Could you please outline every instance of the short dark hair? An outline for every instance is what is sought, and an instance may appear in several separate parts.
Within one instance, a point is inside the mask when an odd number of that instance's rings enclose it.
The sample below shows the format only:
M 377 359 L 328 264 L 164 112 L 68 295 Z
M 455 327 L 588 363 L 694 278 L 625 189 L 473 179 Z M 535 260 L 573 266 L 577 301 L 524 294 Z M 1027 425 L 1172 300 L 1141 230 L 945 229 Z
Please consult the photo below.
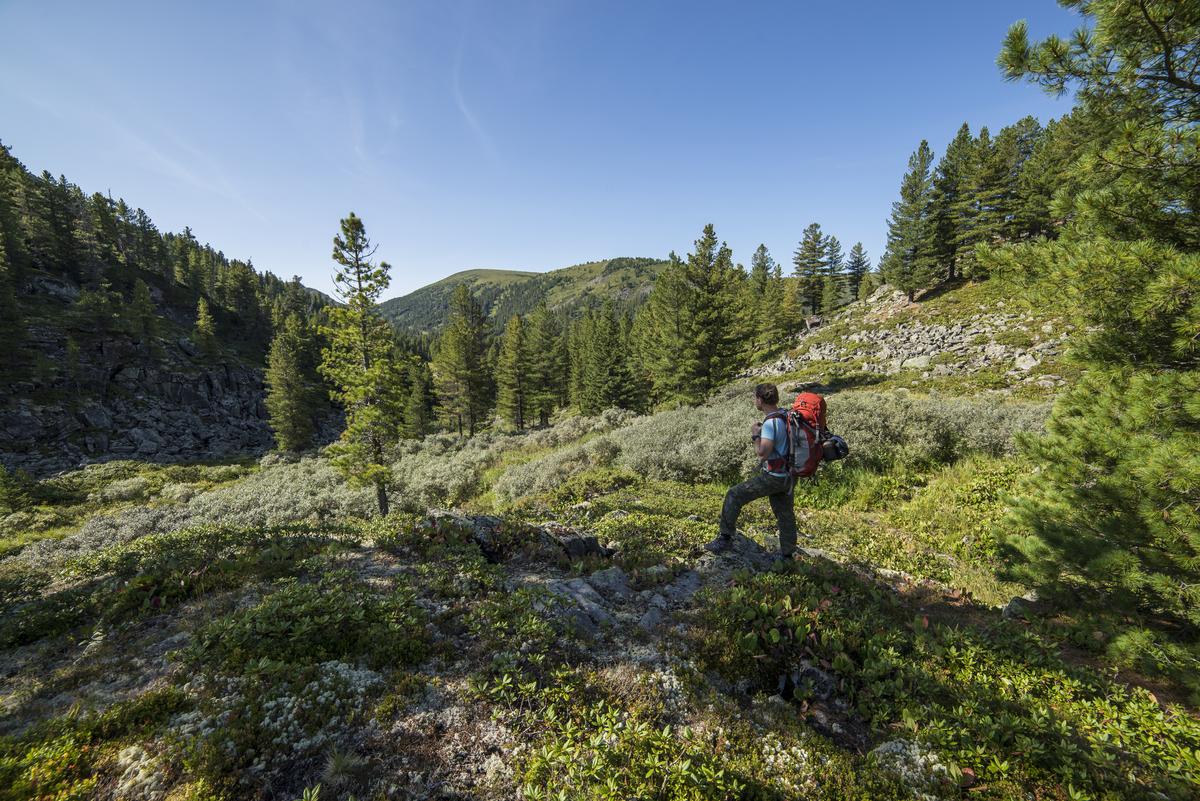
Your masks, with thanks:
M 755 395 L 765 403 L 772 404 L 777 404 L 779 399 L 779 392 L 776 385 L 771 383 L 758 383 L 755 388 Z

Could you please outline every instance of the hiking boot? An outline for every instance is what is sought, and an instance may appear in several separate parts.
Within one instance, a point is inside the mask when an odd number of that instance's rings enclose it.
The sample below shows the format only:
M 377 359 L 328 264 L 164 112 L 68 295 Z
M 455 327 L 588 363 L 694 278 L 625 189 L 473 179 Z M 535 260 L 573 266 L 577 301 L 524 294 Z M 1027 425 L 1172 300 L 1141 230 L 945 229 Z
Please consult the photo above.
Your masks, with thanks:
M 712 553 L 717 554 L 725 552 L 732 546 L 732 542 L 731 538 L 720 535 L 704 545 L 705 549 Z
M 771 568 L 774 571 L 781 571 L 785 570 L 795 562 L 795 554 L 778 554 L 772 559 Z

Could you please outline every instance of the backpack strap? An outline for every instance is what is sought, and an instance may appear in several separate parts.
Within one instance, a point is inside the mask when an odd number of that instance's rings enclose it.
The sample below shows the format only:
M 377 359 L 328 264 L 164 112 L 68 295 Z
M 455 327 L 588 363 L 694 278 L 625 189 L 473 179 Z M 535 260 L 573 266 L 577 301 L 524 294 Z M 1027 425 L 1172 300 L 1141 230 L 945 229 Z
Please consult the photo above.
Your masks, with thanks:
M 772 419 L 777 419 L 782 421 L 785 431 L 785 443 L 784 454 L 782 457 L 764 460 L 767 468 L 770 472 L 779 472 L 787 469 L 792 450 L 791 435 L 791 428 L 788 422 L 788 413 L 784 410 L 778 410 L 767 415 L 764 419 L 764 423 Z M 773 447 L 778 443 L 773 442 Z

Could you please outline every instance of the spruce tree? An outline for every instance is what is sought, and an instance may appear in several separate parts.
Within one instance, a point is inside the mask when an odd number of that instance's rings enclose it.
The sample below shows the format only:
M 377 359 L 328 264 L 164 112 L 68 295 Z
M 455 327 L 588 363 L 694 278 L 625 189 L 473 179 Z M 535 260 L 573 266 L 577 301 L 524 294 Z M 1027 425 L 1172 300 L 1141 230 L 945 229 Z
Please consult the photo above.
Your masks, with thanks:
M 807 226 L 793 256 L 794 273 L 799 280 L 799 292 L 809 314 L 815 314 L 819 311 L 823 284 L 824 271 L 826 267 L 826 241 L 819 224 L 814 222 Z
M 205 298 L 201 296 L 198 301 L 197 308 L 197 317 L 193 332 L 192 339 L 201 353 L 207 358 L 214 358 L 218 351 L 218 345 L 215 322 Z
M 496 368 L 497 408 L 502 419 L 518 431 L 523 431 L 529 422 L 533 405 L 531 384 L 532 362 L 524 323 L 520 315 L 515 315 L 508 320 L 502 339 Z
M 300 317 L 292 313 L 285 319 L 273 338 L 268 355 L 266 378 L 267 390 L 266 403 L 270 424 L 279 450 L 297 452 L 311 448 L 315 431 L 314 414 L 317 404 L 317 388 L 311 376 L 306 373 L 304 362 L 304 343 L 308 333 Z
M 850 252 L 846 265 L 846 279 L 851 298 L 856 301 L 864 297 L 859 293 L 863 286 L 864 277 L 870 272 L 871 264 L 861 242 L 856 242 Z
M 489 352 L 492 347 L 491 329 L 481 305 L 473 297 L 465 284 L 460 284 L 455 289 L 451 299 L 449 317 L 441 335 L 433 363 L 433 371 L 439 399 L 449 420 L 458 431 L 472 436 L 484 422 L 492 406 L 494 394 Z
M 915 292 L 929 286 L 935 278 L 935 255 L 933 249 L 933 233 L 931 199 L 932 189 L 930 170 L 933 156 L 926 141 L 922 140 L 918 148 L 909 159 L 908 169 L 901 183 L 900 198 L 892 204 L 892 212 L 888 222 L 887 249 L 880 265 L 884 278 L 894 286 L 907 294 L 910 300 L 914 299 Z
M 339 441 L 330 447 L 333 464 L 354 484 L 374 487 L 380 515 L 387 515 L 389 508 L 387 491 L 393 479 L 387 456 L 388 449 L 398 441 L 404 413 L 404 376 L 394 358 L 393 333 L 390 325 L 379 315 L 378 299 L 389 284 L 390 264 L 372 261 L 377 248 L 370 242 L 361 219 L 352 212 L 340 221 L 340 232 L 334 237 L 332 257 L 338 265 L 334 275 L 335 294 L 344 304 L 330 309 L 325 333 L 329 345 L 323 350 L 320 371 L 331 386 L 331 396 L 343 406 L 347 420 Z

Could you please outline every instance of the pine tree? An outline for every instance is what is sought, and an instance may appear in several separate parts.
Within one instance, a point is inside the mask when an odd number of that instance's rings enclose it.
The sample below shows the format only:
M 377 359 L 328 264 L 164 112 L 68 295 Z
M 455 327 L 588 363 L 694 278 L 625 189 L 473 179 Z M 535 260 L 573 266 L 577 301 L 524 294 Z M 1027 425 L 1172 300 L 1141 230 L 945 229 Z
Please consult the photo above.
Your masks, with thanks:
M 932 190 L 930 171 L 933 156 L 926 141 L 922 140 L 918 148 L 909 159 L 907 171 L 902 181 L 899 200 L 894 202 L 888 224 L 887 249 L 880 265 L 884 278 L 894 286 L 907 294 L 910 300 L 914 299 L 915 292 L 930 285 L 935 278 L 931 198 Z
M 871 271 L 871 264 L 861 242 L 856 242 L 850 252 L 846 267 L 846 279 L 851 298 L 857 301 L 864 296 L 860 294 L 864 278 Z
M 410 439 L 419 439 L 429 432 L 434 401 L 432 389 L 432 378 L 428 365 L 418 358 L 414 357 L 410 360 L 408 374 L 409 394 L 406 402 L 403 429 L 403 437 Z
M 1053 204 L 1067 222 L 1059 239 L 986 250 L 983 255 L 988 270 L 1053 285 L 1057 302 L 1076 319 L 1071 358 L 1084 369 L 1082 380 L 1057 400 L 1044 437 L 1027 437 L 1023 443 L 1041 468 L 1016 505 L 1009 551 L 1015 574 L 1079 616 L 1101 616 L 1138 629 L 1111 637 L 1111 652 L 1139 669 L 1173 669 L 1194 688 L 1195 633 L 1200 630 L 1200 333 L 1200 227 L 1195 218 L 1200 149 L 1193 132 L 1200 123 L 1200 89 L 1189 77 L 1200 71 L 1200 18 L 1182 11 L 1184 4 L 1095 2 L 1074 5 L 1094 23 L 1067 42 L 1055 36 L 1031 45 L 1024 22 L 1012 26 L 999 60 L 1009 79 L 1025 78 L 1056 94 L 1077 86 L 1073 140 L 1079 148 Z
M 776 317 L 783 297 L 776 291 L 780 288 L 775 279 L 779 268 L 764 244 L 760 244 L 752 256 L 750 273 L 748 282 L 750 305 L 748 317 L 753 327 L 755 344 L 759 347 L 766 347 L 776 335 L 777 322 Z
M 634 325 L 641 368 L 654 377 L 656 395 L 664 400 L 698 402 L 713 389 L 731 378 L 736 361 L 744 346 L 739 301 L 745 276 L 733 266 L 731 251 L 722 243 L 719 247 L 714 227 L 708 224 L 685 263 L 672 253 L 669 264 L 659 276 L 646 303 L 639 312 Z
M 492 348 L 492 337 L 489 324 L 481 306 L 473 297 L 465 284 L 459 284 L 452 295 L 449 317 L 443 330 L 433 362 L 433 370 L 439 398 L 447 415 L 461 435 L 465 421 L 468 435 L 472 436 L 484 422 L 492 406 L 494 391 L 492 380 L 493 371 L 489 352 Z
M 844 256 L 840 242 L 835 236 L 829 235 L 825 241 L 825 263 L 822 278 L 821 312 L 827 314 L 835 310 L 842 302 L 844 282 Z
M 777 342 L 782 342 L 799 332 L 805 321 L 804 308 L 804 302 L 800 280 L 796 278 L 783 279 L 779 279 L 781 303 L 775 319 L 776 323 L 774 331 L 773 340 Z
M 331 394 L 345 409 L 346 423 L 339 441 L 330 448 L 333 463 L 352 483 L 374 487 L 381 516 L 389 512 L 387 491 L 393 479 L 385 454 L 398 441 L 404 413 L 404 376 L 394 358 L 393 333 L 390 325 L 378 314 L 378 299 L 389 283 L 390 264 L 372 261 L 377 248 L 371 244 L 361 220 L 352 212 L 340 221 L 340 233 L 334 237 L 332 257 L 339 266 L 334 275 L 335 292 L 344 305 L 331 308 L 325 333 L 330 344 L 323 350 L 320 371 L 332 387 Z
M 819 311 L 823 284 L 823 275 L 826 264 L 826 241 L 818 223 L 812 223 L 805 228 L 801 241 L 793 255 L 794 272 L 799 280 L 799 292 L 809 314 L 815 314 Z
M 589 309 L 579 323 L 578 346 L 582 349 L 579 406 L 582 414 L 593 415 L 611 407 L 634 408 L 636 391 L 628 358 L 626 333 L 612 301 L 607 299 L 600 309 Z
M 216 356 L 218 351 L 218 343 L 215 322 L 205 298 L 201 296 L 198 301 L 197 308 L 197 317 L 193 332 L 192 339 L 203 356 L 207 358 L 212 358 Z
M 301 319 L 295 314 L 288 316 L 276 333 L 269 349 L 266 376 L 267 391 L 266 404 L 271 427 L 274 432 L 277 448 L 283 451 L 303 451 L 311 447 L 315 431 L 314 414 L 317 404 L 317 389 L 311 376 L 306 373 L 304 362 L 304 343 L 308 333 Z
M 569 367 L 569 358 L 564 358 L 562 351 L 565 341 L 561 328 L 556 317 L 551 314 L 543 300 L 529 318 L 529 336 L 531 413 L 542 427 L 547 425 L 553 412 L 566 402 L 565 369 Z
M 496 383 L 498 390 L 497 405 L 500 416 L 518 431 L 523 431 L 528 424 L 532 415 L 532 387 L 531 383 L 532 363 L 524 322 L 519 314 L 510 318 L 503 334 L 496 370 Z
M 966 221 L 961 215 L 961 209 L 966 199 L 975 153 L 975 143 L 968 124 L 964 122 L 947 148 L 934 173 L 932 202 L 933 246 L 935 257 L 944 267 L 947 280 L 955 280 L 961 250 L 964 246 Z
M 147 285 L 142 279 L 137 279 L 134 286 L 129 313 L 131 328 L 136 335 L 146 339 L 152 338 L 156 335 L 158 327 L 158 316 Z

